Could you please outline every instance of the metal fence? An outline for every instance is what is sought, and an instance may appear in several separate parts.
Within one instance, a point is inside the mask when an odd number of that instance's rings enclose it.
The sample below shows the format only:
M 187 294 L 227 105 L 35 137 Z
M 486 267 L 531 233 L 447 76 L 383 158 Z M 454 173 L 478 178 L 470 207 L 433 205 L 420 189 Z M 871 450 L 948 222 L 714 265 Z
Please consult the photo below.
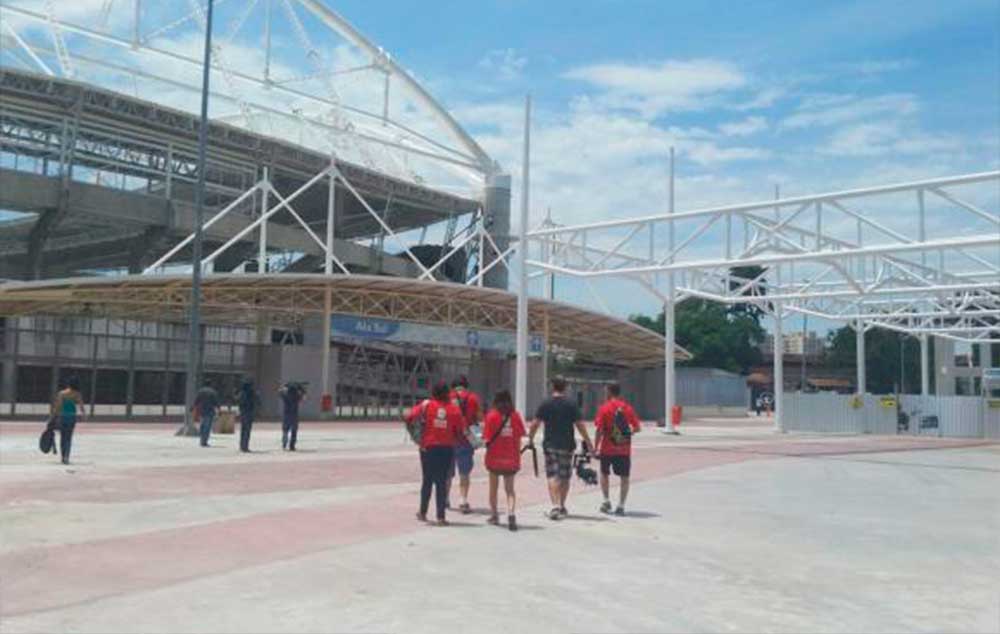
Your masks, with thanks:
M 1000 438 L 1000 400 L 977 397 L 928 397 L 905 395 L 899 399 L 898 408 L 895 397 L 868 395 L 861 397 L 826 393 L 812 394 L 794 393 L 785 396 L 783 415 L 783 425 L 786 430 L 824 433 L 933 435 L 947 437 L 986 438 Z

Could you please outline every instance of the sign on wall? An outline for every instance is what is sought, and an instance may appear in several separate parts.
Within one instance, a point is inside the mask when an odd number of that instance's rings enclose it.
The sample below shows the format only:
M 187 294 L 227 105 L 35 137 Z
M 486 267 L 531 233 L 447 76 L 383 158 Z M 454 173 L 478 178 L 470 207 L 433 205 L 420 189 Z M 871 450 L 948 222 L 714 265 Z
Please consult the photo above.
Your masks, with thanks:
M 494 351 L 509 354 L 516 354 L 516 341 L 514 333 L 504 331 L 423 324 L 412 322 L 334 314 L 331 319 L 331 334 L 334 338 L 358 341 L 379 341 L 431 345 Z M 529 353 L 534 354 L 541 354 L 544 348 L 543 337 L 536 335 L 529 340 Z

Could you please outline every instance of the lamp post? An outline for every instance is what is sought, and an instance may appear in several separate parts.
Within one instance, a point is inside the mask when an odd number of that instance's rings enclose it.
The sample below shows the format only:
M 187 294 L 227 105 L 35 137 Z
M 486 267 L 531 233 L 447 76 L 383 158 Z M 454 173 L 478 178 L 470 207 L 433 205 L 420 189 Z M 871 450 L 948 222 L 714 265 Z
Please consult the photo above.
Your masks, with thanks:
M 195 430 L 192 418 L 192 410 L 199 381 L 202 366 L 201 321 L 200 309 L 201 297 L 202 256 L 205 176 L 209 88 L 210 73 L 213 0 L 208 0 L 207 5 L 200 120 L 197 161 L 198 178 L 195 193 L 194 237 L 192 251 L 192 282 L 189 320 L 190 324 L 185 397 L 185 424 L 182 430 L 185 434 L 193 434 Z

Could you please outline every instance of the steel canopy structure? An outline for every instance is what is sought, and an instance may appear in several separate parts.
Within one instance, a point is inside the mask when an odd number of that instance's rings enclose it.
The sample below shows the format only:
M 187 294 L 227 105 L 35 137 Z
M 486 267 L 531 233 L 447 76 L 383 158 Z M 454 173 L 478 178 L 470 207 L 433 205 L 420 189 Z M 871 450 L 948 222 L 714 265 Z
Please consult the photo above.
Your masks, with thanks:
M 263 275 L 217 274 L 204 277 L 202 307 L 204 319 L 207 323 L 257 327 L 262 321 L 280 327 L 300 327 L 306 319 L 320 319 L 330 312 L 360 317 L 369 317 L 484 330 L 515 331 L 517 296 L 508 292 L 471 285 L 364 275 L 277 274 Z M 189 276 L 137 275 L 102 278 L 84 278 L 0 284 L 0 314 L 12 316 L 38 315 L 121 318 L 154 321 L 185 321 L 191 296 Z M 610 359 L 632 366 L 653 366 L 662 360 L 663 337 L 617 318 L 557 302 L 539 300 L 531 301 L 531 329 L 537 335 L 547 335 L 552 347 L 586 359 L 602 361 Z M 680 348 L 675 352 L 681 360 L 691 358 L 687 352 Z
M 872 328 L 884 328 L 917 336 L 921 342 L 922 394 L 929 394 L 928 337 L 936 336 L 974 343 L 1000 342 L 1000 210 L 1000 195 L 1000 170 L 853 190 L 686 211 L 674 211 L 672 150 L 668 213 L 569 226 L 549 225 L 521 231 L 520 242 L 527 246 L 522 277 L 557 275 L 586 280 L 617 278 L 632 280 L 664 304 L 667 351 L 674 340 L 674 313 L 677 303 L 691 296 L 728 304 L 753 304 L 773 317 L 775 346 L 775 422 L 780 430 L 783 394 L 782 322 L 793 313 L 849 323 L 861 334 Z M 673 355 L 665 354 L 666 412 L 674 406 Z M 864 336 L 858 336 L 857 391 L 866 393 Z M 526 283 L 520 296 L 526 301 Z M 976 196 L 970 203 L 966 190 Z

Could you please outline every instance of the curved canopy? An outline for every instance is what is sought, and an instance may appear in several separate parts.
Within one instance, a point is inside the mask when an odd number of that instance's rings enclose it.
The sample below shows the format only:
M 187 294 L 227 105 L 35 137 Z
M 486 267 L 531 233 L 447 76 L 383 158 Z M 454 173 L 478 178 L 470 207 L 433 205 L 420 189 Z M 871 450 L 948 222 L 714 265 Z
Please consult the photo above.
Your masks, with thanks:
M 358 275 L 227 274 L 206 276 L 203 281 L 202 315 L 207 323 L 256 326 L 262 319 L 273 325 L 293 326 L 323 313 L 325 290 L 331 289 L 333 313 L 453 326 L 515 331 L 517 297 L 509 292 L 474 286 L 398 278 Z M 79 278 L 34 282 L 10 282 L 0 285 L 0 316 L 36 315 L 127 318 L 137 320 L 183 322 L 187 320 L 190 291 L 190 276 L 124 276 L 104 278 Z M 547 317 L 550 343 L 595 362 L 633 366 L 661 365 L 665 342 L 661 336 L 629 322 L 557 302 L 530 299 L 530 329 L 533 334 L 544 334 Z M 690 353 L 677 346 L 674 357 L 689 360 Z

